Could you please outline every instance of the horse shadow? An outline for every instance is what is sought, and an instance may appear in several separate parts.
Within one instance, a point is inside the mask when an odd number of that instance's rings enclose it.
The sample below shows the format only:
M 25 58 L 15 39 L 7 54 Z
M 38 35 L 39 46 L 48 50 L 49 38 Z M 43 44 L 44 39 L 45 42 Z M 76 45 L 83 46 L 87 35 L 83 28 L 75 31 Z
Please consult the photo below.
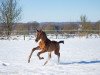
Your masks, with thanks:
M 65 65 L 74 64 L 91 64 L 100 63 L 100 60 L 95 60 L 91 61 L 85 61 L 73 62 L 60 62 L 61 65 Z

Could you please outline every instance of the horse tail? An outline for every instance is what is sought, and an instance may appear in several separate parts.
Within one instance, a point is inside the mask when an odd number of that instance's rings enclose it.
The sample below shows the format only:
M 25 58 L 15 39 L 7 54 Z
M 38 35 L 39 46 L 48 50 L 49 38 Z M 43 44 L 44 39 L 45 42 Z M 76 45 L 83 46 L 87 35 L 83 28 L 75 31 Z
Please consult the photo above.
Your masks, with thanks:
M 57 43 L 63 43 L 64 45 L 64 41 L 60 41 Z

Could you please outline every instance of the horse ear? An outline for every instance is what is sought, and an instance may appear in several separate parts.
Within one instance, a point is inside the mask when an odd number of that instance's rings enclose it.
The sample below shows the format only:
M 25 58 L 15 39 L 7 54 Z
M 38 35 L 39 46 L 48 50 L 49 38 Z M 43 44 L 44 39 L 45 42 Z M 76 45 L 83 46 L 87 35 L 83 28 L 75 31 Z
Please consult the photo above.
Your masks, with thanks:
M 37 33 L 38 32 L 40 31 L 36 29 Z

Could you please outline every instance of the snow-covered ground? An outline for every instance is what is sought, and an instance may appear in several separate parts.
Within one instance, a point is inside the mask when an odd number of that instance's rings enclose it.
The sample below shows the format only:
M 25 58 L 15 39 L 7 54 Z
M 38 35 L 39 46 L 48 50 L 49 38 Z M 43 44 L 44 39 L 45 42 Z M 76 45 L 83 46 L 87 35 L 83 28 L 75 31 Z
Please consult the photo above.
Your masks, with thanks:
M 34 39 L 29 39 L 23 40 L 23 38 L 20 40 L 0 40 L 0 75 L 100 75 L 100 38 L 89 38 L 81 37 L 83 38 L 76 37 L 75 38 L 61 39 L 51 39 L 54 40 L 58 40 L 56 41 L 63 40 L 64 40 L 65 43 L 64 44 L 60 44 L 61 47 L 60 48 L 61 57 L 60 58 L 60 63 L 57 63 L 57 56 L 53 53 L 52 52 L 52 57 L 48 63 L 44 66 L 43 65 L 46 60 L 48 56 L 48 53 L 45 53 L 40 56 L 42 56 L 46 59 L 40 60 L 38 59 L 37 54 L 38 51 L 35 51 L 32 56 L 31 61 L 30 63 L 27 62 L 29 54 L 30 54 L 32 48 L 37 46 L 38 44 L 39 43 L 35 43 Z

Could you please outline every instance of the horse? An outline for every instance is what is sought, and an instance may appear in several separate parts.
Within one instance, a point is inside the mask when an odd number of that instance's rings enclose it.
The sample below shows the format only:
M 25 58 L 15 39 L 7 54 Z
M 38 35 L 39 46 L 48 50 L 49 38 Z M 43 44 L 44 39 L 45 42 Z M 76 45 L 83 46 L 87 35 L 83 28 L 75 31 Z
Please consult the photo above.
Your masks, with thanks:
M 40 50 L 40 52 L 37 53 L 37 56 L 39 57 L 40 60 L 45 58 L 44 57 L 40 57 L 41 54 L 43 53 L 48 52 L 48 60 L 43 64 L 46 65 L 50 59 L 51 57 L 51 52 L 53 52 L 54 51 L 55 55 L 57 55 L 58 56 L 58 64 L 60 59 L 60 51 L 59 50 L 60 50 L 60 45 L 58 44 L 63 43 L 64 44 L 64 41 L 59 41 L 58 43 L 57 41 L 51 41 L 50 39 L 48 39 L 46 33 L 44 31 L 41 30 L 36 30 L 36 39 L 35 40 L 37 42 L 39 41 L 39 46 L 38 46 L 32 49 L 31 53 L 30 54 L 28 59 L 28 63 L 30 63 L 30 59 L 31 59 L 32 54 L 35 50 Z M 39 40 L 40 40 L 40 41 Z

